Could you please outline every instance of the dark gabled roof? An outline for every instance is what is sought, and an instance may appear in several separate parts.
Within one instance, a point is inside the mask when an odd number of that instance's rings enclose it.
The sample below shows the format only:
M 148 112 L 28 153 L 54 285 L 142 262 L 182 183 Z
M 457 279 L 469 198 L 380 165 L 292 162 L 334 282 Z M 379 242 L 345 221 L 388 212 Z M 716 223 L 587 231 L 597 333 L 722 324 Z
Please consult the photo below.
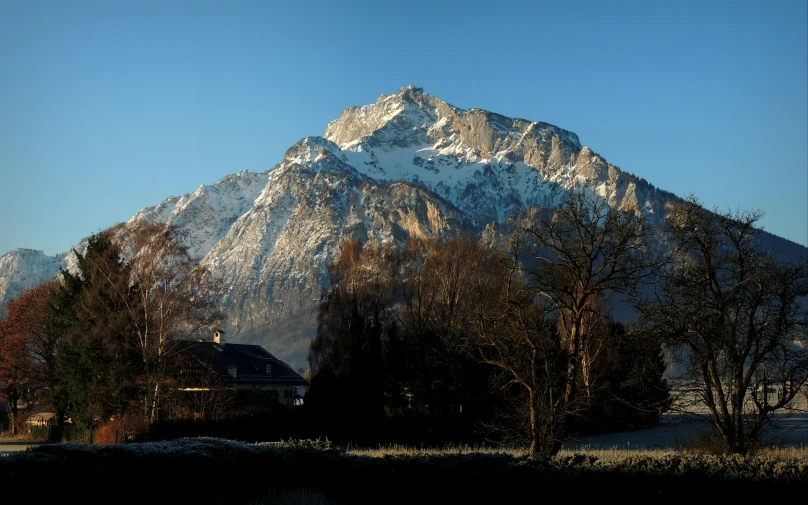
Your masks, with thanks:
M 303 386 L 309 383 L 283 361 L 278 359 L 259 345 L 237 344 L 218 344 L 214 342 L 204 341 L 181 340 L 177 343 L 183 350 L 204 365 L 211 369 L 217 375 L 236 383 L 283 383 Z M 235 367 L 236 377 L 232 377 L 231 370 Z M 271 365 L 271 371 L 267 373 L 267 365 Z

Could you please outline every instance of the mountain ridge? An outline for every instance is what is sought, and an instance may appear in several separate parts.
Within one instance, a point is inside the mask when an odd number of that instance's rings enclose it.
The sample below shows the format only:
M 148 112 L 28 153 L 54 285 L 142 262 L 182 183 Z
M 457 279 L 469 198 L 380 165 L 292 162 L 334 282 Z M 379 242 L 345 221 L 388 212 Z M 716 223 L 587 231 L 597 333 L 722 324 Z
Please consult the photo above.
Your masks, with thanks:
M 190 252 L 221 279 L 220 300 L 228 317 L 225 331 L 236 341 L 259 344 L 296 367 L 304 364 L 309 339 L 315 334 L 318 299 L 327 285 L 328 267 L 346 237 L 377 244 L 401 244 L 411 237 L 428 237 L 454 231 L 468 231 L 479 235 L 493 223 L 502 225 L 515 213 L 532 207 L 555 207 L 569 189 L 603 197 L 611 207 L 639 209 L 655 227 L 663 223 L 666 206 L 680 198 L 612 165 L 590 148 L 582 145 L 576 134 L 548 123 L 512 118 L 480 109 L 459 109 L 412 85 L 390 95 L 383 95 L 373 104 L 345 108 L 338 118 L 327 124 L 323 136 L 305 137 L 289 148 L 278 165 L 264 172 L 239 171 L 182 196 L 174 196 L 136 213 L 130 220 L 168 221 L 178 226 L 181 239 Z M 37 283 L 56 277 L 59 268 L 74 268 L 73 252 L 51 257 L 11 252 L 0 258 L 0 300 L 3 311 L 8 300 Z

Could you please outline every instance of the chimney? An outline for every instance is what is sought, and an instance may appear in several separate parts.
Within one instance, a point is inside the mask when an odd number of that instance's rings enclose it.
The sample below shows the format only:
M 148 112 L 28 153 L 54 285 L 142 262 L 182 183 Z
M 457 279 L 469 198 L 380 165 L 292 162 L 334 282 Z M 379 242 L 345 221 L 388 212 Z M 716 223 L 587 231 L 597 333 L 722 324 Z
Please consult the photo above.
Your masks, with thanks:
M 225 345 L 224 336 L 224 332 L 220 330 L 215 330 L 214 332 L 213 341 L 220 346 L 224 346 Z

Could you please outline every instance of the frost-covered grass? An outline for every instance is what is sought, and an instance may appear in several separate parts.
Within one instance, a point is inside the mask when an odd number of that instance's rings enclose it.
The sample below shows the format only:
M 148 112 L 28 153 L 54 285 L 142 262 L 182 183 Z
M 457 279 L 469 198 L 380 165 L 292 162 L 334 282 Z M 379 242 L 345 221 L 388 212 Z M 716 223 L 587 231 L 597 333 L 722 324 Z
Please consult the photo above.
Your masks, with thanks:
M 514 457 L 521 457 L 526 455 L 525 449 L 514 447 L 495 447 L 460 445 L 449 445 L 441 447 L 418 447 L 395 444 L 382 445 L 372 448 L 360 447 L 346 447 L 346 453 L 355 456 L 363 456 L 377 458 L 391 456 L 405 456 L 409 457 L 484 454 L 488 455 L 501 454 L 508 455 Z
M 488 455 L 502 454 L 517 458 L 527 458 L 527 452 L 526 448 L 458 445 L 449 445 L 442 447 L 418 447 L 394 444 L 378 446 L 374 448 L 361 448 L 349 447 L 345 448 L 345 452 L 351 455 L 372 457 L 376 458 L 394 456 L 405 456 L 409 457 L 484 454 Z M 651 448 L 639 447 L 629 448 L 617 446 L 610 447 L 588 446 L 583 446 L 573 449 L 562 449 L 556 458 L 566 458 L 581 454 L 591 457 L 596 457 L 599 461 L 608 462 L 613 462 L 630 457 L 660 458 L 677 455 L 682 456 L 700 456 L 697 451 L 680 449 L 675 447 L 659 448 L 655 447 Z M 754 456 L 760 459 L 786 461 L 808 460 L 808 447 L 789 446 L 785 447 L 770 447 L 759 449 Z
M 400 456 L 427 456 L 485 454 L 489 455 L 502 454 L 517 458 L 527 458 L 527 449 L 519 447 L 497 447 L 485 446 L 451 445 L 440 447 L 417 447 L 392 444 L 370 448 L 347 448 L 346 452 L 353 455 L 373 457 Z M 565 457 L 577 454 L 584 454 L 602 459 L 611 460 L 631 455 L 641 455 L 651 457 L 659 457 L 677 453 L 677 449 L 643 448 L 627 449 L 616 447 L 609 448 L 595 448 L 563 449 L 559 452 L 558 457 Z
M 625 503 L 680 503 L 698 489 L 698 500 L 763 497 L 775 492 L 778 498 L 808 496 L 808 455 L 805 449 L 781 449 L 753 457 L 694 455 L 675 450 L 604 448 L 561 452 L 556 458 L 530 461 L 523 450 L 458 445 L 435 448 L 392 445 L 369 449 L 335 446 L 326 440 L 291 440 L 283 442 L 251 444 L 211 438 L 189 438 L 172 441 L 109 446 L 87 446 L 76 444 L 43 445 L 0 459 L 0 489 L 35 489 L 53 499 L 79 482 L 91 489 L 103 485 L 139 484 L 126 487 L 126 498 L 153 503 L 236 504 L 311 504 L 315 505 L 381 503 L 398 504 L 461 503 L 513 503 L 525 496 L 551 495 L 575 488 L 577 498 L 589 500 L 600 499 L 605 488 L 631 490 L 620 500 Z M 86 503 L 105 502 L 88 495 Z
M 675 447 L 659 448 L 649 448 L 639 447 L 629 448 L 616 446 L 612 447 L 591 447 L 583 446 L 575 449 L 563 449 L 559 452 L 558 457 L 567 457 L 577 454 L 583 454 L 596 457 L 603 461 L 617 461 L 630 456 L 637 456 L 653 458 L 658 458 L 672 456 L 685 456 L 692 457 L 704 455 L 703 452 Z M 803 460 L 808 461 L 808 446 L 789 446 L 781 447 L 774 446 L 757 449 L 753 457 L 764 460 L 793 461 Z
M 679 454 L 681 452 L 675 448 L 652 448 L 636 447 L 631 449 L 617 446 L 611 447 L 588 447 L 584 446 L 576 449 L 562 449 L 556 458 L 565 458 L 574 456 L 578 454 L 584 454 L 591 457 L 595 457 L 602 461 L 616 461 L 629 456 L 639 456 L 653 458 L 659 458 Z

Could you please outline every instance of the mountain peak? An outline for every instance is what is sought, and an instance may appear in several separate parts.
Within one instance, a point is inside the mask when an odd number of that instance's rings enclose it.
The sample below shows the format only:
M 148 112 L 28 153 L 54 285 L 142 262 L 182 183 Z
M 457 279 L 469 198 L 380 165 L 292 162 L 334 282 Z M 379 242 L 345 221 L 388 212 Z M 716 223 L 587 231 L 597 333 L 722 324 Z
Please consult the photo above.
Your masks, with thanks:
M 408 130 L 422 126 L 428 126 L 437 119 L 435 112 L 435 108 L 452 108 L 449 105 L 426 93 L 423 89 L 411 85 L 400 89 L 396 94 L 386 95 L 381 95 L 374 104 L 345 108 L 340 117 L 327 125 L 324 137 L 343 148 L 349 145 L 354 144 L 382 129 L 392 123 L 391 130 Z
M 413 95 L 426 94 L 423 88 L 411 84 L 406 86 L 399 89 L 398 94 L 402 96 L 407 95 Z
M 436 145 L 440 143 L 460 141 L 468 148 L 486 156 L 493 153 L 495 148 L 513 144 L 512 139 L 525 137 L 540 143 L 549 137 L 555 137 L 570 150 L 581 150 L 581 144 L 576 134 L 547 123 L 509 117 L 482 109 L 474 108 L 466 110 L 455 107 L 425 92 L 423 88 L 410 85 L 399 89 L 396 94 L 381 95 L 374 104 L 345 108 L 339 118 L 329 123 L 324 134 L 324 138 L 335 143 L 342 149 L 349 149 L 363 142 L 369 142 L 375 146 L 387 146 L 392 148 L 422 144 Z
M 397 95 L 388 95 L 399 97 L 402 101 L 406 101 L 415 105 L 425 110 L 434 109 L 438 104 L 449 105 L 434 96 L 426 92 L 424 88 L 415 86 L 411 84 L 405 87 L 400 88 L 396 94 Z

